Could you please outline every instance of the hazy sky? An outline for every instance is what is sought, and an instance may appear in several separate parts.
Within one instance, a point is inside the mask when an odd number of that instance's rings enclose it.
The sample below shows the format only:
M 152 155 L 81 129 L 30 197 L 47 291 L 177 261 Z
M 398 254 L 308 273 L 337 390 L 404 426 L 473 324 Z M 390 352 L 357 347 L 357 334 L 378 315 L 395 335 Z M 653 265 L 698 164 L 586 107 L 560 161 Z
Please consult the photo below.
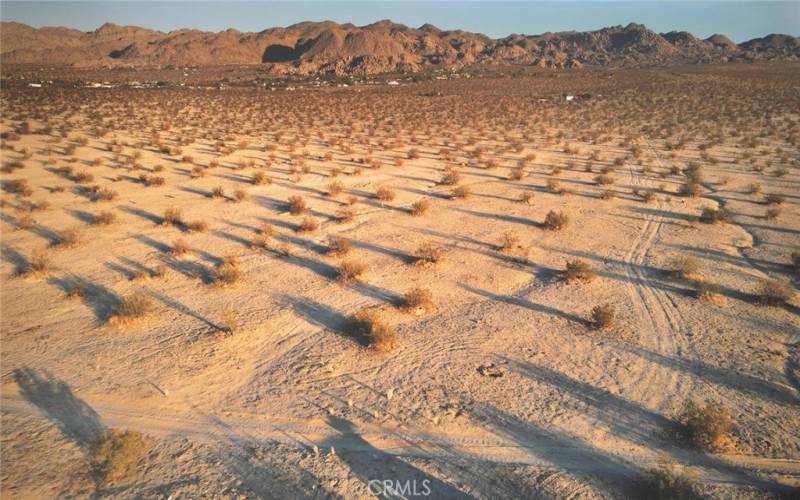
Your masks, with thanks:
M 443 29 L 460 29 L 485 33 L 493 37 L 501 37 L 512 33 L 539 34 L 547 31 L 588 30 L 632 22 L 642 23 L 659 32 L 684 29 L 704 38 L 714 33 L 724 33 L 737 42 L 772 33 L 800 35 L 800 1 L 784 2 L 760 1 L 719 1 L 645 1 L 623 2 L 586 1 L 513 2 L 499 1 L 453 1 L 431 2 L 398 1 L 388 2 L 350 2 L 330 1 L 308 2 L 264 2 L 124 1 L 80 2 L 0 1 L 0 17 L 5 21 L 18 21 L 34 26 L 65 26 L 87 31 L 94 30 L 105 22 L 135 25 L 163 31 L 187 28 L 215 31 L 232 28 L 244 31 L 257 31 L 276 26 L 285 26 L 305 20 L 330 20 L 364 25 L 385 18 L 414 27 L 429 22 Z

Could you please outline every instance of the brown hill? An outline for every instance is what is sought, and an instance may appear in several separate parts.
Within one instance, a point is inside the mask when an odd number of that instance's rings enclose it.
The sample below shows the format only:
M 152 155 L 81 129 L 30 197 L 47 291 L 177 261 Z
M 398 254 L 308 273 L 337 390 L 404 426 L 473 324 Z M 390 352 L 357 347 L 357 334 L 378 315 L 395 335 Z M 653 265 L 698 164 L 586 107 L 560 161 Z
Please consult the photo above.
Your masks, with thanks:
M 35 28 L 15 22 L 0 23 L 0 58 L 5 65 L 18 63 L 84 66 L 132 66 L 260 64 L 272 74 L 371 74 L 391 72 L 415 72 L 432 68 L 456 69 L 473 64 L 519 64 L 546 67 L 574 67 L 584 65 L 643 66 L 736 60 L 800 59 L 800 39 L 786 35 L 770 35 L 737 45 L 721 34 L 702 40 L 687 32 L 656 33 L 639 24 L 604 28 L 596 31 L 548 33 L 537 35 L 512 35 L 494 40 L 482 34 L 459 31 L 443 31 L 429 24 L 414 28 L 384 20 L 362 27 L 331 22 L 305 22 L 286 27 L 271 28 L 257 33 L 245 33 L 231 29 L 216 33 L 185 29 L 165 33 L 138 27 L 106 24 L 91 32 L 62 28 Z

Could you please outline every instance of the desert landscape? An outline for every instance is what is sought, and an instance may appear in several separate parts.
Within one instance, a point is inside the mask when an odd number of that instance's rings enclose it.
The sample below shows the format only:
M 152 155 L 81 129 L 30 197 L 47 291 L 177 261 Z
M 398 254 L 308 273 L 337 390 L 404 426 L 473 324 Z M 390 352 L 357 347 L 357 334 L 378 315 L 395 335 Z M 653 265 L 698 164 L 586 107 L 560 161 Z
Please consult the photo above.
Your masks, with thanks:
M 52 59 L 5 44 L 0 91 L 2 150 L 2 316 L 1 485 L 4 498 L 755 498 L 796 498 L 800 487 L 800 140 L 800 66 L 797 39 L 783 37 L 779 50 L 729 46 L 725 57 L 683 38 L 696 51 L 654 59 L 652 49 L 565 51 L 542 62 L 529 52 L 513 64 L 445 54 L 434 69 L 410 57 L 352 64 L 358 53 L 318 59 L 296 52 L 277 65 L 210 65 L 138 59 L 147 66 L 103 67 L 83 46 L 73 49 L 92 64 Z M 143 44 L 168 42 L 120 27 L 112 59 L 143 52 L 122 38 L 132 36 Z M 283 31 L 285 45 L 295 51 L 302 39 Z

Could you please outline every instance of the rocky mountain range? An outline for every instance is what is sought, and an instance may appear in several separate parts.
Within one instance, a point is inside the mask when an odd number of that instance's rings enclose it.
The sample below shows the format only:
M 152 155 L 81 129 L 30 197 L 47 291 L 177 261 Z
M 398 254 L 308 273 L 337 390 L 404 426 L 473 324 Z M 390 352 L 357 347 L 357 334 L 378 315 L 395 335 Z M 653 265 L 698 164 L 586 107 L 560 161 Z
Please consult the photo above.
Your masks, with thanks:
M 138 27 L 105 24 L 91 33 L 65 28 L 35 28 L 15 22 L 0 22 L 0 61 L 5 64 L 69 65 L 79 67 L 149 67 L 156 66 L 261 65 L 265 72 L 277 75 L 311 75 L 315 74 L 362 75 L 385 73 L 410 73 L 433 69 L 456 69 L 475 64 L 525 65 L 552 68 L 568 68 L 586 65 L 627 66 L 652 66 L 687 63 L 800 59 L 800 38 L 787 35 L 774 34 L 737 44 L 725 36 L 717 34 L 702 40 L 687 32 L 657 33 L 639 24 L 609 27 L 594 31 L 548 33 L 537 35 L 515 35 L 494 39 L 482 34 L 458 30 L 445 31 L 429 24 L 413 28 L 385 20 L 361 27 L 327 21 L 301 23 L 286 27 L 271 28 L 257 33 L 242 32 L 231 29 L 217 33 L 186 29 L 166 33 Z

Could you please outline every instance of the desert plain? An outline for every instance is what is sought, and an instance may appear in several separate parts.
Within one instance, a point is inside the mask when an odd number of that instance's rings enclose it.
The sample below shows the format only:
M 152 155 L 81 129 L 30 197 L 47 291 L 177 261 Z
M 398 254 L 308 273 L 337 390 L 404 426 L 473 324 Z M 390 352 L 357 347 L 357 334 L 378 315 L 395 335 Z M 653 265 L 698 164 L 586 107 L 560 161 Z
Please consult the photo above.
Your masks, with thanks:
M 796 495 L 800 484 L 800 302 L 796 293 L 800 263 L 800 65 L 786 62 L 633 69 L 596 68 L 455 77 L 374 85 L 278 87 L 187 84 L 138 89 L 128 84 L 89 89 L 66 78 L 38 87 L 10 84 L 0 90 L 2 153 L 2 344 L 2 486 L 4 498 L 369 498 L 377 496 L 448 498 L 647 498 L 698 495 L 713 498 L 775 498 Z

